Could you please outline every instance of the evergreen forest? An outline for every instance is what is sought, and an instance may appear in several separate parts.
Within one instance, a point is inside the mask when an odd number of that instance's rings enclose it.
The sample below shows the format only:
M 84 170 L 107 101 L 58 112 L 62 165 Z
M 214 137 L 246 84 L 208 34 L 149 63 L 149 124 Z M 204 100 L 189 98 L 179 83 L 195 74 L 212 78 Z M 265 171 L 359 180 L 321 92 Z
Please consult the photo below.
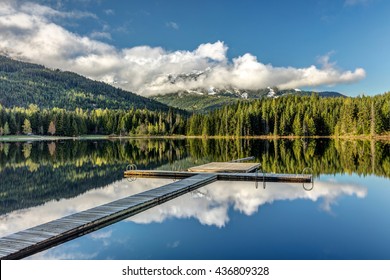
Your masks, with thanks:
M 181 135 L 185 134 L 186 120 L 184 116 L 170 109 L 168 112 L 160 111 L 151 111 L 144 109 L 116 110 L 103 109 L 85 110 L 78 108 L 73 111 L 58 108 L 48 109 L 40 109 L 35 105 L 31 105 L 27 108 L 15 107 L 11 109 L 4 108 L 0 104 L 0 135 L 39 135 L 62 136 L 97 135 Z
M 190 117 L 187 123 L 187 135 L 222 136 L 267 136 L 271 135 L 279 136 L 367 136 L 388 135 L 390 131 L 390 92 L 384 94 L 371 97 L 364 96 L 353 98 L 332 97 L 328 98 L 321 98 L 315 94 L 308 96 L 287 96 L 274 99 L 264 98 L 249 102 L 242 102 L 213 111 L 207 114 L 195 114 Z
M 317 95 L 307 96 L 287 96 L 274 99 L 264 98 L 252 101 L 245 101 L 203 114 L 193 114 L 189 116 L 181 111 L 170 109 L 166 111 L 152 111 L 145 109 L 136 109 L 132 108 L 128 110 L 101 109 L 85 110 L 78 108 L 74 110 L 68 110 L 60 108 L 42 109 L 36 105 L 32 104 L 26 108 L 19 107 L 7 108 L 0 105 L 0 135 L 17 135 L 26 134 L 60 136 L 76 136 L 89 134 L 130 136 L 135 135 L 169 135 L 249 137 L 264 136 L 344 136 L 388 136 L 390 132 L 390 92 L 385 94 L 371 97 L 364 96 L 353 98 L 321 98 Z

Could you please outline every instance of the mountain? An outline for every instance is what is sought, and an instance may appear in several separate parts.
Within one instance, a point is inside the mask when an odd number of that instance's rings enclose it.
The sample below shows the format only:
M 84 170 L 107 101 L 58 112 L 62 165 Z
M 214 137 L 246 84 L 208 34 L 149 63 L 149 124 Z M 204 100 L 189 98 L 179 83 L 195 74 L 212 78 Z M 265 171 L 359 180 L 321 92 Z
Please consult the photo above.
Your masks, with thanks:
M 168 74 L 164 80 L 163 84 L 176 85 L 181 88 L 185 88 L 175 92 L 157 95 L 151 97 L 153 100 L 191 112 L 197 111 L 200 112 L 207 112 L 221 107 L 227 104 L 233 104 L 241 100 L 250 100 L 264 98 L 276 98 L 288 95 L 298 95 L 303 96 L 308 95 L 317 94 L 321 97 L 346 97 L 338 92 L 320 92 L 306 91 L 298 89 L 287 89 L 281 90 L 276 87 L 270 87 L 253 90 L 237 88 L 230 86 L 222 88 L 210 87 L 186 88 L 186 85 L 203 84 L 210 76 L 211 69 L 207 68 L 205 71 L 195 70 L 187 73 L 173 74 Z
M 319 96 L 324 98 L 329 97 L 346 97 L 338 92 L 320 92 L 306 91 L 295 89 L 280 90 L 275 87 L 273 88 L 269 87 L 264 89 L 253 90 L 249 90 L 233 88 L 227 88 L 221 89 L 210 87 L 212 88 L 199 88 L 195 89 L 178 91 L 178 92 L 161 95 L 157 95 L 152 97 L 153 100 L 188 111 L 208 112 L 221 107 L 227 104 L 233 104 L 241 100 L 250 100 L 264 98 L 277 98 L 288 95 L 298 95 L 302 96 L 316 94 Z
M 57 107 L 72 110 L 76 108 L 89 109 L 99 108 L 118 109 L 130 109 L 128 108 L 168 111 L 170 106 L 191 112 L 196 111 L 205 112 L 214 110 L 228 104 L 233 104 L 240 100 L 249 100 L 267 97 L 272 98 L 290 94 L 311 95 L 312 92 L 294 89 L 288 90 L 279 90 L 275 88 L 269 88 L 254 90 L 239 89 L 231 87 L 223 88 L 208 87 L 183 90 L 177 92 L 146 98 L 112 86 L 102 82 L 94 81 L 72 72 L 50 69 L 40 65 L 19 61 L 0 55 L 0 104 L 6 107 L 11 107 L 15 106 L 26 107 L 30 104 L 35 104 L 42 108 L 50 108 Z M 189 73 L 167 76 L 167 83 L 173 84 L 191 81 L 200 81 L 206 77 L 210 69 L 203 71 L 194 71 Z M 320 97 L 342 97 L 341 93 L 333 92 L 318 92 Z
M 57 107 L 72 110 L 76 108 L 89 109 L 99 108 L 118 109 L 128 109 L 132 107 L 138 109 L 142 109 L 168 111 L 170 107 L 161 103 L 109 85 L 105 83 L 91 80 L 72 72 L 49 69 L 43 66 L 16 60 L 0 55 L 0 104 L 6 107 L 11 107 L 15 106 L 26 107 L 30 104 L 35 104 L 42 108 L 50 108 Z

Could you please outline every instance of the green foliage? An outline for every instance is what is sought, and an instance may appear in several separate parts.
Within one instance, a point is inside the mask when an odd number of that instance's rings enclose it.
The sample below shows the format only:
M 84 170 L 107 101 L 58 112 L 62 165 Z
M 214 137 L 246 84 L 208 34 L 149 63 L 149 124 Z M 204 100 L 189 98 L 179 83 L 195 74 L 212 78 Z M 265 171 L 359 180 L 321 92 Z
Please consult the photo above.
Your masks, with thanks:
M 185 134 L 186 119 L 180 114 L 172 110 L 167 112 L 157 111 L 157 112 L 144 109 L 132 109 L 127 111 L 121 110 L 96 109 L 90 111 L 77 108 L 73 111 L 56 108 L 39 110 L 35 105 L 31 105 L 27 108 L 15 107 L 11 109 L 3 107 L 0 108 L 0 113 L 5 120 L 5 124 L 2 128 L 2 134 L 6 135 L 10 134 L 17 135 L 21 133 L 26 134 L 68 136 L 76 136 L 88 134 L 117 135 L 170 135 Z M 12 122 L 12 126 L 7 124 Z
M 187 93 L 181 94 L 173 93 L 171 94 L 158 95 L 151 98 L 154 100 L 160 102 L 169 106 L 175 107 L 190 112 L 209 112 L 216 109 L 220 108 L 228 104 L 234 104 L 240 100 L 235 97 L 225 96 L 201 95 L 196 93 Z
M 320 98 L 316 95 L 308 96 L 285 96 L 274 99 L 265 98 L 249 102 L 239 102 L 234 105 L 224 107 L 206 114 L 193 114 L 188 121 L 188 135 L 222 136 L 262 136 L 266 135 L 289 136 L 341 136 L 368 135 L 372 136 L 390 133 L 390 93 L 370 97 L 344 98 L 338 97 Z

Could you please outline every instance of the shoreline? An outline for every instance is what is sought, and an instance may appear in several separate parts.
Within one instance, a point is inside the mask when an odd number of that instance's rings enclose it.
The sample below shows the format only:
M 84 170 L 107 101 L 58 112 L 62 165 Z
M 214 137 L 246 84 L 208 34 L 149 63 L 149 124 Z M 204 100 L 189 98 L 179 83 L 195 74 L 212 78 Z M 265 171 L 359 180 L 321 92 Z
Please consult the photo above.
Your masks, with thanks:
M 228 139 L 232 140 L 237 139 L 253 139 L 266 140 L 289 139 L 329 139 L 352 140 L 373 140 L 390 141 L 390 135 L 377 135 L 375 136 L 363 135 L 329 136 L 277 136 L 273 135 L 255 136 L 243 136 L 239 137 L 235 136 L 197 136 L 175 135 L 167 135 L 163 136 L 149 135 L 127 136 L 111 135 L 84 135 L 75 137 L 63 136 L 53 136 L 23 135 L 9 135 L 7 136 L 0 136 L 0 142 L 21 142 L 44 141 L 79 140 L 111 140 L 134 139 Z

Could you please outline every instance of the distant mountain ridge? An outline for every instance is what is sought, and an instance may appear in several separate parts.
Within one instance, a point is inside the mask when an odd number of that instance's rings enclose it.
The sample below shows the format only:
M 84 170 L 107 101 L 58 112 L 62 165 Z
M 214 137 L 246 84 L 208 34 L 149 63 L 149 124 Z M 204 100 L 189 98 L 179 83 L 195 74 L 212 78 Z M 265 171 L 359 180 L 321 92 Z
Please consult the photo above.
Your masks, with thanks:
M 325 98 L 330 97 L 347 97 L 341 93 L 329 91 L 321 92 L 306 91 L 298 89 L 294 89 L 280 90 L 275 87 L 273 88 L 270 87 L 262 89 L 254 90 L 239 89 L 230 87 L 222 89 L 211 87 L 209 88 L 202 88 L 183 90 L 177 92 L 166 94 L 153 96 L 152 99 L 165 104 L 189 111 L 195 111 L 208 112 L 228 104 L 233 104 L 241 100 L 251 100 L 263 98 L 277 98 L 289 95 L 298 95 L 302 96 L 316 94 L 321 97 Z
M 131 109 L 129 108 L 168 111 L 170 107 L 161 103 L 112 86 L 102 82 L 94 81 L 72 72 L 49 69 L 43 66 L 16 60 L 0 55 L 0 104 L 6 107 L 11 107 L 15 106 L 26 107 L 30 104 L 35 104 L 42 108 L 50 108 L 57 107 L 72 110 L 76 108 L 89 109 L 101 108 L 116 109 Z
M 195 84 L 209 83 L 207 82 L 212 69 L 208 68 L 204 70 L 194 70 L 188 73 L 168 74 L 162 81 L 162 85 L 166 84 L 175 85 L 181 89 L 177 91 L 165 94 L 156 95 L 151 97 L 152 99 L 168 105 L 192 112 L 208 112 L 226 105 L 233 104 L 241 100 L 250 100 L 264 98 L 279 98 L 279 97 L 293 94 L 302 96 L 306 95 L 317 94 L 321 97 L 345 97 L 343 94 L 331 91 L 319 92 L 308 91 L 297 89 L 285 89 L 281 90 L 276 87 L 270 87 L 258 89 L 244 89 L 231 86 L 223 87 L 222 88 L 209 86 L 190 88 L 185 88 Z

